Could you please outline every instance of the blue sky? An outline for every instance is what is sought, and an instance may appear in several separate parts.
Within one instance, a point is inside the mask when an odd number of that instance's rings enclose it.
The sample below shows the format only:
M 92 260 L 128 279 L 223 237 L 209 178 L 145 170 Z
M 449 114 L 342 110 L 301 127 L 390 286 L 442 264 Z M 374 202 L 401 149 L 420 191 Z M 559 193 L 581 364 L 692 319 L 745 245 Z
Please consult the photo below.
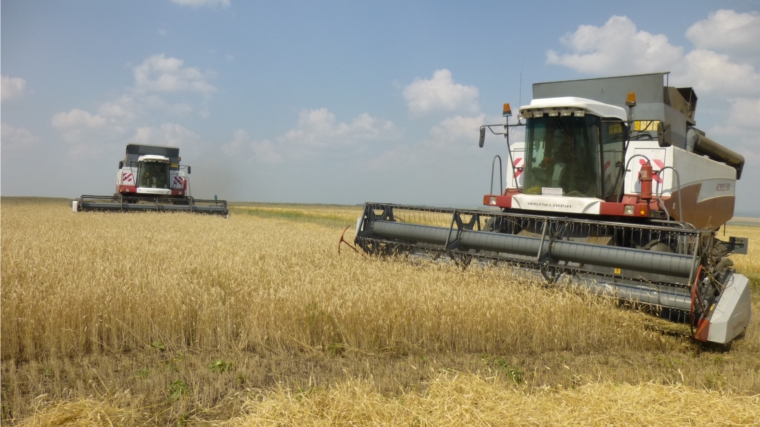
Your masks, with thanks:
M 713 138 L 747 156 L 747 169 L 737 188 L 737 212 L 760 216 L 760 201 L 753 184 L 760 182 L 760 126 L 760 1 L 687 2 L 303 2 L 245 2 L 233 0 L 168 0 L 139 2 L 2 1 L 2 194 L 73 197 L 83 194 L 113 193 L 117 166 L 127 142 L 179 145 L 185 163 L 193 166 L 191 185 L 195 196 L 271 202 L 360 203 L 368 200 L 455 206 L 478 205 L 490 183 L 490 165 L 493 154 L 506 154 L 503 139 L 489 138 L 484 149 L 477 149 L 477 127 L 484 122 L 499 122 L 502 102 L 519 103 L 522 73 L 522 104 L 528 104 L 533 82 L 670 70 L 674 84 L 694 87 L 699 97 L 697 124 Z

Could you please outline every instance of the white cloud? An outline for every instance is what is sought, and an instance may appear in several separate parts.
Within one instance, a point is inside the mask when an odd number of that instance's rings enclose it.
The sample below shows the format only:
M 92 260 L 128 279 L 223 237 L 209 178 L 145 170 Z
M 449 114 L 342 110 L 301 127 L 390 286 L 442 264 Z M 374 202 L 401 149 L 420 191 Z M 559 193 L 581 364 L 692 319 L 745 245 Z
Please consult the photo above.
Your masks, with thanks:
M 226 154 L 231 156 L 235 156 L 240 154 L 242 150 L 245 145 L 249 144 L 249 138 L 247 132 L 241 129 L 239 129 L 234 132 L 233 140 L 227 143 L 222 146 L 222 151 Z
M 234 55 L 227 53 L 229 54 L 225 54 L 225 60 L 227 60 L 229 62 L 233 62 L 235 58 Z
M 297 127 L 287 132 L 277 140 L 287 144 L 301 145 L 319 148 L 335 147 L 353 145 L 360 141 L 391 137 L 396 133 L 396 129 L 392 122 L 374 118 L 366 113 L 359 115 L 350 123 L 336 122 L 335 115 L 324 108 L 313 110 L 303 110 L 299 115 Z
M 170 0 L 175 4 L 197 8 L 205 6 L 213 7 L 220 6 L 226 8 L 230 6 L 230 0 Z
M 735 93 L 760 92 L 760 75 L 752 64 L 732 62 L 728 55 L 705 49 L 696 49 L 684 54 L 683 47 L 671 45 L 665 35 L 654 35 L 644 31 L 638 31 L 634 23 L 627 17 L 613 16 L 603 26 L 581 25 L 574 33 L 570 33 L 561 38 L 561 43 L 569 49 L 569 53 L 560 54 L 552 50 L 547 51 L 547 63 L 565 66 L 579 72 L 597 75 L 609 75 L 664 71 L 672 71 L 670 82 L 691 86 L 700 92 L 721 91 Z
M 279 163 L 282 159 L 281 155 L 276 148 L 275 144 L 268 140 L 253 142 L 251 146 L 255 156 L 263 162 L 268 163 Z
M 96 114 L 75 108 L 67 112 L 61 112 L 54 114 L 51 120 L 52 127 L 59 131 L 67 142 L 83 145 L 91 143 L 96 144 L 105 140 L 110 141 L 123 135 L 130 129 L 131 125 L 142 112 L 142 105 L 132 97 L 128 95 L 124 95 L 112 101 L 106 102 L 100 105 Z
M 729 112 L 729 116 L 725 124 L 715 126 L 708 130 L 708 136 L 721 143 L 730 142 L 730 148 L 744 156 L 746 164 L 755 167 L 760 166 L 760 149 L 758 149 L 757 135 L 760 130 L 760 122 L 756 119 L 760 113 L 760 99 L 753 99 L 742 98 L 730 100 L 731 106 Z M 749 166 L 745 166 L 746 172 Z
M 485 115 L 481 114 L 473 117 L 454 116 L 444 119 L 439 124 L 432 127 L 430 131 L 430 139 L 424 142 L 424 145 L 429 148 L 450 150 L 471 149 L 477 142 L 479 127 L 484 123 Z
M 66 129 L 82 127 L 87 128 L 95 128 L 100 127 L 106 124 L 106 120 L 99 115 L 95 114 L 95 115 L 79 109 L 72 109 L 67 113 L 63 112 L 57 113 L 53 116 L 51 124 L 54 128 L 61 129 Z
M 731 107 L 728 121 L 729 125 L 737 127 L 754 129 L 760 131 L 760 108 L 760 99 L 755 99 L 740 98 L 731 100 Z M 753 135 L 757 135 L 754 131 Z
M 0 134 L 0 139 L 2 139 L 2 151 L 18 151 L 32 147 L 40 142 L 40 138 L 31 133 L 30 131 L 24 128 L 17 128 L 2 122 Z
M 1 76 L 0 97 L 3 102 L 18 100 L 23 97 L 26 89 L 26 80 L 19 77 L 13 78 L 3 75 Z
M 693 24 L 686 32 L 686 37 L 695 44 L 697 48 L 737 52 L 760 52 L 760 12 L 738 13 L 732 10 L 719 10 L 710 14 L 707 19 Z
M 688 53 L 684 58 L 682 64 L 675 69 L 673 78 L 674 82 L 686 84 L 704 92 L 717 91 L 740 94 L 745 93 L 760 93 L 760 75 L 751 64 L 738 64 L 730 61 L 728 55 L 720 54 L 709 50 L 697 49 Z
M 386 120 L 375 118 L 366 113 L 361 114 L 349 123 L 337 121 L 335 115 L 325 108 L 313 110 L 304 110 L 300 113 L 296 127 L 273 139 L 252 140 L 246 131 L 240 129 L 235 132 L 233 139 L 222 146 L 222 151 L 229 156 L 236 156 L 244 153 L 249 146 L 255 160 L 265 163 L 279 163 L 286 157 L 295 159 L 307 156 L 316 156 L 326 153 L 336 153 L 350 149 L 358 149 L 365 143 L 376 141 L 390 141 L 398 138 L 399 132 L 392 122 Z
M 211 77 L 212 73 L 204 73 L 195 67 L 183 67 L 184 61 L 180 59 L 171 57 L 167 58 L 164 54 L 156 54 L 145 59 L 143 63 L 134 68 L 135 88 L 147 92 L 177 93 L 182 92 L 194 92 L 208 94 L 217 89 L 213 86 L 206 80 Z
M 377 155 L 372 156 L 366 160 L 366 167 L 371 170 L 376 171 L 388 171 L 398 168 L 402 168 L 410 166 L 414 164 L 418 161 L 418 150 L 407 145 L 399 145 Z M 425 153 L 421 153 L 422 158 L 426 158 Z
M 237 156 L 245 153 L 244 149 L 249 148 L 253 153 L 254 159 L 264 163 L 278 163 L 282 160 L 282 156 L 278 151 L 276 145 L 269 140 L 257 141 L 251 141 L 248 134 L 245 130 L 239 129 L 235 131 L 232 141 L 222 146 L 222 151 L 229 156 Z
M 585 73 L 599 74 L 616 73 L 628 74 L 652 71 L 660 71 L 672 69 L 683 56 L 683 48 L 671 45 L 665 35 L 653 35 L 645 31 L 637 31 L 635 24 L 626 16 L 613 16 L 602 26 L 582 25 L 573 33 L 566 34 L 559 41 L 573 53 L 559 54 L 552 50 L 547 51 L 547 63 L 561 65 Z
M 760 150 L 758 150 L 757 135 L 760 130 L 760 121 L 757 120 L 760 115 L 760 98 L 735 98 L 727 100 L 730 104 L 727 117 L 724 123 L 713 127 L 709 130 L 708 135 L 721 140 L 726 139 L 737 139 L 743 144 L 757 152 L 756 157 L 760 158 Z
M 192 113 L 194 109 L 192 105 L 185 103 L 177 103 L 173 104 L 168 102 L 161 97 L 154 94 L 145 97 L 140 100 L 142 107 L 150 109 L 157 109 L 162 110 L 171 115 L 176 116 L 186 116 Z
M 464 116 L 458 115 L 445 118 L 430 128 L 428 137 L 417 144 L 395 144 L 387 148 L 381 153 L 374 155 L 363 161 L 368 169 L 380 171 L 402 170 L 413 165 L 417 167 L 436 167 L 442 164 L 451 164 L 464 161 L 468 162 L 482 153 L 477 148 L 479 127 L 488 120 L 490 124 L 504 120 L 500 118 L 488 117 L 484 114 L 479 114 L 474 116 Z
M 450 71 L 446 69 L 436 70 L 431 80 L 417 78 L 410 84 L 403 89 L 403 95 L 407 102 L 409 110 L 412 114 L 418 115 L 434 111 L 464 111 L 476 114 L 479 110 L 478 102 L 479 92 L 475 86 L 466 86 L 454 82 Z
M 51 124 L 66 142 L 70 143 L 70 154 L 78 157 L 99 149 L 105 144 L 120 144 L 128 142 L 125 137 L 133 132 L 141 140 L 161 144 L 178 144 L 184 140 L 197 141 L 199 137 L 178 124 L 166 123 L 157 127 L 151 127 L 151 122 L 173 121 L 156 115 L 158 111 L 170 116 L 181 117 L 187 116 L 194 111 L 194 107 L 186 102 L 171 103 L 166 100 L 163 95 L 155 92 L 198 92 L 206 94 L 215 89 L 205 81 L 206 76 L 193 67 L 183 67 L 183 61 L 175 58 L 167 58 L 163 55 L 154 55 L 149 57 L 140 65 L 135 68 L 135 86 L 126 90 L 122 95 L 100 105 L 94 113 L 75 108 L 67 112 L 58 112 L 52 117 Z
M 136 119 L 141 113 L 142 107 L 141 102 L 130 95 L 125 94 L 112 101 L 105 102 L 98 107 L 98 116 L 106 119 L 112 124 L 123 124 Z
M 70 153 L 76 157 L 92 156 L 93 150 L 101 148 L 103 144 L 112 143 L 123 137 L 127 129 L 123 122 L 110 114 L 121 114 L 116 106 L 106 105 L 103 109 L 104 115 L 99 113 L 94 114 L 78 109 L 73 109 L 68 112 L 58 112 L 51 119 L 51 126 L 58 131 L 63 139 L 70 144 Z
M 137 129 L 135 135 L 132 139 L 133 142 L 139 144 L 146 144 L 167 146 L 184 147 L 190 144 L 196 143 L 200 141 L 200 136 L 184 127 L 175 123 L 165 123 L 158 127 L 141 127 Z

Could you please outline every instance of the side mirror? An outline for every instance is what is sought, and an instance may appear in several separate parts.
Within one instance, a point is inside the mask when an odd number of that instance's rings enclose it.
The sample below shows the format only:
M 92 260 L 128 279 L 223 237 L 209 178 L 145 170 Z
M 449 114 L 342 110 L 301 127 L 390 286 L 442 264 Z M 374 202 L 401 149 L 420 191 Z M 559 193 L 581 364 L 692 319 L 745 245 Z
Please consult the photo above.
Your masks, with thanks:
M 187 173 L 188 175 L 191 174 L 191 167 L 189 166 L 187 166 Z
M 484 146 L 484 142 L 486 130 L 484 126 L 481 126 L 480 129 L 479 143 L 479 147 L 482 148 Z
M 123 161 L 119 161 L 118 168 L 121 169 L 123 168 L 124 164 L 124 162 Z

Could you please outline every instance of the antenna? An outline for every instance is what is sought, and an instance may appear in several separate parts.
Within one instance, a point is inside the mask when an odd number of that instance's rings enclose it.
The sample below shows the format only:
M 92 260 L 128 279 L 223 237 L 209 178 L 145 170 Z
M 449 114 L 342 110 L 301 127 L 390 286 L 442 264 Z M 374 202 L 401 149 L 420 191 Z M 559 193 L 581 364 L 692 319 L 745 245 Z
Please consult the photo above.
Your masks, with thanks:
M 522 105 L 521 100 L 522 82 L 522 69 L 520 74 L 519 81 L 519 97 L 518 108 Z
M 523 62 L 524 63 L 520 64 L 520 89 L 519 87 L 518 91 L 520 94 L 517 99 L 518 99 L 517 104 L 517 112 L 518 110 L 517 118 L 517 122 L 518 126 L 521 122 L 520 121 L 520 107 L 522 107 L 522 75 L 523 65 L 525 64 L 525 60 L 523 58 Z
M 517 119 L 519 124 L 521 123 L 520 118 L 519 109 L 521 108 L 522 104 L 521 100 L 522 88 L 522 76 L 524 65 L 524 57 L 521 63 L 521 69 L 519 79 L 519 93 L 518 110 L 518 114 Z

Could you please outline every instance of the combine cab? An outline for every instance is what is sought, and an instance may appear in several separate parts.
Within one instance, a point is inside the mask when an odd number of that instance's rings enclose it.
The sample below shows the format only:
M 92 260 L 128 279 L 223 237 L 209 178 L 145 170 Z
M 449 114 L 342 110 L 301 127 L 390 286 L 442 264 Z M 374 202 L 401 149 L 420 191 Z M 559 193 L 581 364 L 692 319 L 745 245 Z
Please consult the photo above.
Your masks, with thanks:
M 511 264 L 536 273 L 549 282 L 567 281 L 595 292 L 655 307 L 663 316 L 690 323 L 696 340 L 726 344 L 741 334 L 749 324 L 751 308 L 748 279 L 734 271 L 728 255 L 747 252 L 748 239 L 732 237 L 722 242 L 715 232 L 733 216 L 735 182 L 741 175 L 744 158 L 705 136 L 694 120 L 697 98 L 691 88 L 673 88 L 664 83 L 667 73 L 534 84 L 534 101 L 522 107 L 516 124 L 508 124 L 512 109 L 505 103 L 506 124 L 481 126 L 480 147 L 484 142 L 486 131 L 505 136 L 508 152 L 506 190 L 483 196 L 484 209 L 464 210 L 368 203 L 357 222 L 355 243 L 367 253 L 380 255 L 405 254 L 435 258 L 445 257 L 463 266 L 476 262 Z M 525 142 L 509 144 L 510 127 L 525 126 Z
M 125 159 L 119 162 L 119 170 L 117 174 L 116 193 L 112 196 L 100 196 L 84 195 L 72 202 L 72 208 L 75 212 L 80 211 L 173 211 L 216 214 L 228 216 L 227 202 L 223 200 L 200 200 L 189 196 L 189 176 L 192 167 L 180 165 L 179 148 L 169 147 L 129 144 L 126 148 Z

